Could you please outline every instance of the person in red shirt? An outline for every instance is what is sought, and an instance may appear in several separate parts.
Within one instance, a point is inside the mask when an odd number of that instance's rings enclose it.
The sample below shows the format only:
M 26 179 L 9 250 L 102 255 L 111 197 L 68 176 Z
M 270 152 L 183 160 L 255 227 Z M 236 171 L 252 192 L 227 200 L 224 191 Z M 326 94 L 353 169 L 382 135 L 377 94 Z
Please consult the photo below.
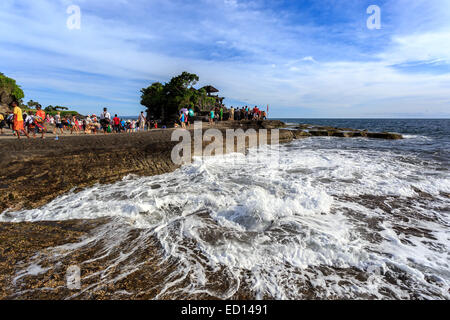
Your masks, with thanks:
M 113 119 L 113 121 L 114 131 L 117 133 L 121 132 L 120 131 L 120 118 L 118 118 L 117 113 Z
M 39 105 L 35 108 L 37 109 L 36 113 L 35 122 L 36 120 L 35 131 L 36 129 L 35 133 L 37 133 L 40 131 L 42 135 L 41 138 L 44 139 L 44 134 L 45 136 L 46 129 L 44 121 L 45 121 L 46 115 L 45 111 L 42 110 L 40 105 Z

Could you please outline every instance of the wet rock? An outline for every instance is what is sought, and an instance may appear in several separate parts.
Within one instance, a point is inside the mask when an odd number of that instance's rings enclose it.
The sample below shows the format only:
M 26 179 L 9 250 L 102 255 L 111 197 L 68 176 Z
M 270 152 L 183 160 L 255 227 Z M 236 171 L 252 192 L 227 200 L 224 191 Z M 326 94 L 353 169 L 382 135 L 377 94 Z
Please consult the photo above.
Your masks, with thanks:
M 295 139 L 299 139 L 313 136 L 310 133 L 303 130 L 296 130 L 292 132 L 294 133 L 293 134 Z
M 368 138 L 385 139 L 392 140 L 396 140 L 403 139 L 403 137 L 401 134 L 384 132 L 381 133 L 367 132 L 366 135 Z
M 286 143 L 292 141 L 294 138 L 294 134 L 292 130 L 281 130 L 280 129 L 279 134 L 280 143 Z
M 309 130 L 309 133 L 313 136 L 329 136 L 329 132 L 324 130 Z
M 361 137 L 366 137 L 370 138 L 383 139 L 394 140 L 403 139 L 403 136 L 401 134 L 384 132 L 379 133 L 375 132 L 369 132 L 366 130 L 356 130 L 347 128 L 343 129 L 344 128 L 338 128 L 318 126 L 309 126 L 307 129 L 311 136 L 319 136 L 340 137 L 344 138 Z
M 276 129 L 285 128 L 287 127 L 285 123 L 281 121 L 277 120 L 263 120 L 262 122 L 261 120 L 260 126 L 265 129 Z

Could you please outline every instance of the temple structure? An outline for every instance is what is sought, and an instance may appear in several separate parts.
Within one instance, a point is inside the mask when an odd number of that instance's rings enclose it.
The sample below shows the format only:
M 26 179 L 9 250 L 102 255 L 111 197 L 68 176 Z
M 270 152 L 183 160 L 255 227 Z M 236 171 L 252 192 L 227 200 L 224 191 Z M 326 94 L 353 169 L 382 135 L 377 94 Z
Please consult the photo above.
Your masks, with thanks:
M 201 89 L 205 89 L 205 90 L 207 93 L 208 97 L 212 97 L 216 98 L 216 104 L 219 105 L 223 105 L 223 102 L 225 98 L 218 95 L 213 95 L 213 93 L 217 93 L 220 91 L 214 87 L 210 85 L 204 87 Z

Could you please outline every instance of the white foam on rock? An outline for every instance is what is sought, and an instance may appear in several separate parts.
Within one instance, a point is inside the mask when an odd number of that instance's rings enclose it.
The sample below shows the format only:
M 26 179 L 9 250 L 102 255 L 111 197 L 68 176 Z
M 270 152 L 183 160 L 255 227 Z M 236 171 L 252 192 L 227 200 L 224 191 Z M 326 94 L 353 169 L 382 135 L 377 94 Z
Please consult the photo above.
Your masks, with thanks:
M 270 296 L 283 299 L 303 297 L 298 288 L 308 283 L 320 297 L 411 297 L 411 292 L 405 289 L 405 283 L 396 285 L 386 279 L 389 274 L 405 273 L 408 284 L 418 296 L 449 298 L 450 271 L 448 255 L 450 214 L 441 209 L 450 203 L 441 193 L 450 193 L 450 179 L 445 171 L 435 172 L 432 166 L 424 167 L 419 160 L 405 162 L 389 151 L 327 149 L 310 149 L 319 140 L 311 139 L 307 142 L 297 141 L 280 149 L 280 164 L 272 163 L 270 157 L 258 157 L 256 162 L 251 162 L 253 150 L 247 157 L 230 155 L 197 161 L 174 172 L 159 176 L 141 178 L 129 177 L 112 185 L 99 185 L 75 194 L 67 194 L 38 209 L 6 213 L 0 216 L 1 221 L 28 221 L 86 219 L 113 217 L 115 222 L 128 224 L 132 228 L 148 229 L 161 243 L 167 255 L 181 261 L 179 272 L 191 275 L 190 292 L 205 290 L 205 263 L 213 268 L 225 267 L 232 278 L 240 279 L 245 271 L 250 271 L 251 279 L 247 279 L 258 297 Z M 400 221 L 386 211 L 346 199 L 363 196 L 398 197 L 400 210 L 415 210 L 420 214 L 436 217 L 433 222 L 410 218 L 408 223 Z M 398 233 L 395 228 L 400 225 L 429 230 L 434 239 Z M 401 200 L 416 201 L 418 189 L 434 197 L 425 205 L 402 206 Z M 225 293 L 208 289 L 208 293 L 223 298 L 231 297 L 239 288 L 240 280 L 236 281 Z M 324 274 L 322 268 L 333 270 L 358 270 L 369 277 L 364 281 L 358 279 L 349 271 Z M 364 223 L 365 219 L 382 219 L 376 231 Z M 361 235 L 377 233 L 382 241 L 372 241 Z M 199 250 L 205 258 L 199 263 L 195 250 Z M 160 295 L 176 284 L 169 281 Z M 364 219 L 352 219 L 348 210 Z M 186 240 L 192 240 L 196 249 L 186 245 Z M 265 151 L 268 155 L 276 150 L 270 148 Z M 443 246 L 446 250 L 435 249 Z

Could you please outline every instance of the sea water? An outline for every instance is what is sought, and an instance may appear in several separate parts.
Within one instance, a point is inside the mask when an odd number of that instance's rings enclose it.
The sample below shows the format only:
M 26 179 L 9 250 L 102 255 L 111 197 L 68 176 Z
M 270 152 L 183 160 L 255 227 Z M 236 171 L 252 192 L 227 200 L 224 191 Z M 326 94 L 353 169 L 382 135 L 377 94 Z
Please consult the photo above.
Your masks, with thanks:
M 253 298 L 297 299 L 310 298 L 449 299 L 450 271 L 449 247 L 450 229 L 449 120 L 288 120 L 291 124 L 307 123 L 403 133 L 406 139 L 393 141 L 359 138 L 312 137 L 265 149 L 264 153 L 279 152 L 278 163 L 273 163 L 273 157 L 261 157 L 261 151 L 252 148 L 246 155 L 228 155 L 203 159 L 165 175 L 141 178 L 130 176 L 112 185 L 98 185 L 78 193 L 69 193 L 38 209 L 5 213 L 0 216 L 1 221 L 56 221 L 60 220 L 110 218 L 108 223 L 77 243 L 54 248 L 50 257 L 56 263 L 70 252 L 101 243 L 102 249 L 95 260 L 111 255 L 109 263 L 116 271 L 103 270 L 99 281 L 80 292 L 93 291 L 137 272 L 146 262 L 138 257 L 148 244 L 148 238 L 156 239 L 162 253 L 161 265 L 170 260 L 171 270 L 158 287 L 156 298 L 190 298 L 200 294 L 223 299 L 232 298 L 244 290 Z M 48 272 L 48 267 L 40 267 L 42 257 L 38 255 L 22 268 L 17 280 L 26 274 L 35 275 L 37 271 Z M 125 241 L 130 230 L 141 230 L 140 235 L 132 240 Z

